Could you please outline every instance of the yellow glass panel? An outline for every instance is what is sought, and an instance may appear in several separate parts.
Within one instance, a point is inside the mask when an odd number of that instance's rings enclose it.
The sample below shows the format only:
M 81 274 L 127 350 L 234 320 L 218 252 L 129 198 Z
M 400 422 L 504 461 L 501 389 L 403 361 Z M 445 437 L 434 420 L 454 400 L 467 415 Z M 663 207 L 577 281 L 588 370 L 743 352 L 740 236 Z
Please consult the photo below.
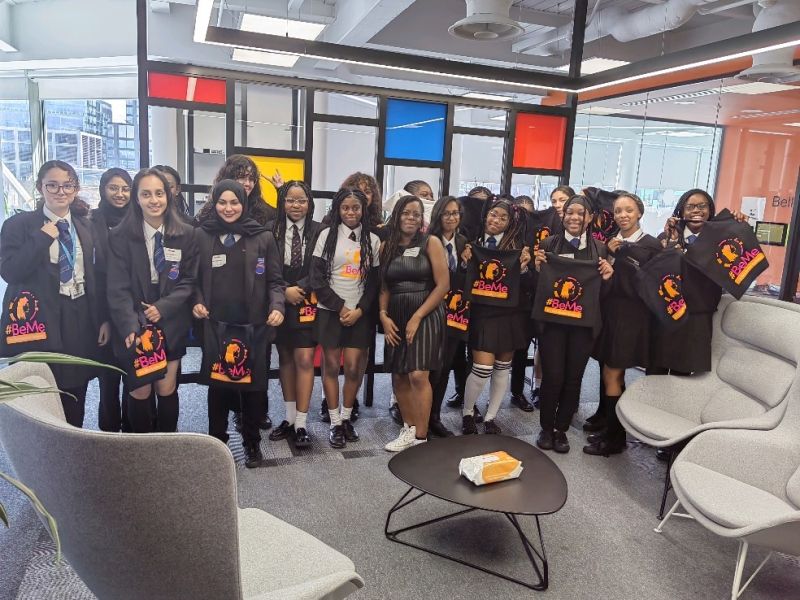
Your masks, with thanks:
M 277 169 L 284 181 L 297 180 L 304 180 L 304 160 L 297 158 L 287 158 L 256 156 L 249 156 L 255 163 L 261 176 L 261 181 L 260 181 L 263 199 L 271 206 L 276 207 L 277 203 L 277 192 L 273 185 L 265 178 L 274 176 Z

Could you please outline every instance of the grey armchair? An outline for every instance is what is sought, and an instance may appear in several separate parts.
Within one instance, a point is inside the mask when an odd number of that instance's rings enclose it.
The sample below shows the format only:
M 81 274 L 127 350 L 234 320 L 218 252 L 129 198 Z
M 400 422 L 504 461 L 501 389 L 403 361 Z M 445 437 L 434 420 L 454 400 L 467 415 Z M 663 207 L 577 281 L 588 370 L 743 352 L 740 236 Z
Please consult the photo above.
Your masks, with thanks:
M 57 521 L 65 557 L 90 590 L 101 600 L 249 599 L 268 600 L 343 598 L 364 585 L 351 560 L 308 534 L 258 509 L 238 509 L 234 461 L 228 449 L 220 441 L 202 434 L 128 434 L 87 431 L 67 425 L 57 394 L 42 394 L 0 404 L 0 439 L 20 480 L 33 489 Z M 3 378 L 46 386 L 56 385 L 47 366 L 22 363 L 3 369 Z
M 735 429 L 768 430 L 776 426 L 784 414 L 789 388 L 796 376 L 800 359 L 800 345 L 797 341 L 800 330 L 800 306 L 786 302 L 746 296 L 740 302 L 725 294 L 714 317 L 712 344 L 712 368 L 710 372 L 688 377 L 653 375 L 641 378 L 629 386 L 617 405 L 617 413 L 623 426 L 633 436 L 653 446 L 670 450 L 670 463 L 667 467 L 659 517 L 663 517 L 667 495 L 671 486 L 669 469 L 676 453 L 693 437 L 701 432 L 713 429 Z

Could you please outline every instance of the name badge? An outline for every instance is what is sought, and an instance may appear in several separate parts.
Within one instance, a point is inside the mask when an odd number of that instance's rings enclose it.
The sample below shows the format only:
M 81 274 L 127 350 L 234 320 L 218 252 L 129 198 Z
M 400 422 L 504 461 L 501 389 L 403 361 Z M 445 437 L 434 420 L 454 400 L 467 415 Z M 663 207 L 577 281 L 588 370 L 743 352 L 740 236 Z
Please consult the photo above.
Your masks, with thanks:
M 420 252 L 421 247 L 417 246 L 419 247 L 410 248 L 405 250 L 403 254 L 404 257 L 418 257 Z
M 558 256 L 565 258 L 572 259 L 574 259 L 574 253 L 569 253 L 567 254 L 559 254 Z
M 258 257 L 257 260 L 255 271 L 256 275 L 263 275 L 265 272 L 265 258 L 261 257 Z
M 85 295 L 85 289 L 84 284 L 80 283 L 81 284 L 75 284 L 71 286 L 69 290 L 70 292 L 70 298 L 74 300 L 81 297 Z
M 180 249 L 166 248 L 165 246 L 164 250 L 165 260 L 169 262 L 180 262 L 182 254 L 182 250 Z
M 222 267 L 226 265 L 226 258 L 227 258 L 225 254 L 219 254 L 214 256 L 213 254 L 211 262 L 212 268 Z

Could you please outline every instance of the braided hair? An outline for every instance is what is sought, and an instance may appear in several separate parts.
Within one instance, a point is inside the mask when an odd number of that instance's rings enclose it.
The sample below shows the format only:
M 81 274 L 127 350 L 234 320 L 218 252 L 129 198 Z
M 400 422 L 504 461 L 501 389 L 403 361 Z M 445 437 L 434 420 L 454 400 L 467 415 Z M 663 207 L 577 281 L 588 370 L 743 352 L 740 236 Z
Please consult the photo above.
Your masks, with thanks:
M 393 259 L 401 253 L 400 239 L 402 234 L 400 228 L 400 221 L 402 213 L 409 204 L 416 202 L 420 207 L 420 213 L 424 215 L 424 206 L 421 200 L 417 197 L 413 195 L 406 195 L 399 199 L 394 207 L 387 225 L 389 232 L 389 236 L 385 241 L 380 254 L 381 272 L 381 281 L 385 278 L 386 271 L 392 259 Z M 411 241 L 412 246 L 417 245 L 420 239 L 422 226 L 424 221 L 420 221 L 420 227 L 414 235 Z
M 707 191 L 700 189 L 691 189 L 681 195 L 671 216 L 679 218 L 679 224 L 678 228 L 679 236 L 679 244 L 685 247 L 685 239 L 684 234 L 687 223 L 683 216 L 684 209 L 690 197 L 696 195 L 700 195 L 704 197 L 708 203 L 709 207 L 709 220 L 714 218 L 716 211 L 713 199 Z
M 360 258 L 359 279 L 362 286 L 364 286 L 370 270 L 374 262 L 372 249 L 369 220 L 369 215 L 367 209 L 367 199 L 364 193 L 357 189 L 351 188 L 342 188 L 334 195 L 327 218 L 330 225 L 323 249 L 321 257 L 325 263 L 325 279 L 330 282 L 332 265 L 337 245 L 339 227 L 342 223 L 340 209 L 344 200 L 351 197 L 357 198 L 361 206 L 361 213 L 360 224 L 362 228 L 360 240 Z
M 488 203 L 488 207 L 483 216 L 481 233 L 479 237 L 479 244 L 483 245 L 483 239 L 486 229 L 486 222 L 490 211 L 496 208 L 504 209 L 509 215 L 509 223 L 498 246 L 498 250 L 518 250 L 524 248 L 527 231 L 527 211 L 520 206 L 514 205 L 505 199 L 498 199 Z
M 287 218 L 285 206 L 286 202 L 286 197 L 291 188 L 296 187 L 301 188 L 308 200 L 308 210 L 306 219 L 310 220 L 314 213 L 315 208 L 314 201 L 311 189 L 305 182 L 297 180 L 291 180 L 284 183 L 277 191 L 277 215 L 274 221 L 272 231 L 275 238 L 281 244 L 285 238 L 286 232 L 286 222 Z M 310 236 L 310 227 L 303 227 L 303 241 L 306 247 L 311 243 Z
M 342 188 L 353 188 L 360 189 L 365 186 L 371 192 L 372 198 L 367 210 L 369 217 L 370 224 L 373 230 L 383 223 L 381 211 L 382 203 L 382 198 L 380 189 L 374 177 L 361 172 L 355 172 L 347 177 L 341 185 Z

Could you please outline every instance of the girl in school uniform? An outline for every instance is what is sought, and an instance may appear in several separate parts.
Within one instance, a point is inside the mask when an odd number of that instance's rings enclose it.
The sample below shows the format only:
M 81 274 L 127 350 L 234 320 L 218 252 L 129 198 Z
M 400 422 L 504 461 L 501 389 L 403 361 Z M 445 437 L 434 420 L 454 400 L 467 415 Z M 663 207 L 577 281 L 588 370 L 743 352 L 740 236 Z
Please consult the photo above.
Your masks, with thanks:
M 101 320 L 101 311 L 97 300 L 98 288 L 95 267 L 97 244 L 88 216 L 89 206 L 77 197 L 80 187 L 77 173 L 70 164 L 60 161 L 48 161 L 38 171 L 35 189 L 43 196 L 35 211 L 16 214 L 6 220 L 0 233 L 0 275 L 8 285 L 3 302 L 3 331 L 1 348 L 3 356 L 11 356 L 29 350 L 49 350 L 86 358 L 98 359 L 98 346 L 104 346 L 110 341 L 110 323 Z M 60 396 L 67 422 L 77 428 L 83 425 L 87 384 L 97 373 L 91 368 L 52 364 L 51 368 L 58 388 L 63 392 Z
M 272 227 L 282 265 L 282 276 L 286 284 L 285 295 L 286 318 L 277 332 L 276 342 L 280 361 L 280 378 L 285 408 L 285 419 L 269 434 L 269 439 L 275 441 L 291 438 L 296 448 L 307 448 L 312 444 L 306 425 L 314 379 L 314 352 L 317 345 L 314 328 L 317 310 L 316 299 L 311 286 L 310 273 L 311 257 L 317 237 L 322 225 L 313 219 L 314 201 L 310 188 L 304 182 L 292 180 L 282 185 L 278 192 L 278 215 Z
M 103 260 L 99 260 L 96 271 L 98 288 L 98 309 L 101 321 L 110 323 L 110 315 L 106 296 L 107 284 L 107 259 L 109 252 L 108 242 L 110 230 L 118 225 L 128 212 L 132 180 L 128 172 L 119 168 L 110 168 L 101 177 L 99 186 L 100 200 L 98 208 L 91 210 L 91 220 L 99 254 Z M 121 374 L 110 370 L 104 370 L 99 376 L 99 392 L 98 425 L 101 431 L 130 431 L 127 412 L 127 389 L 123 387 L 122 396 L 120 392 Z M 117 364 L 113 351 L 113 344 L 109 343 L 101 348 L 101 360 L 108 364 Z
M 491 378 L 489 404 L 484 419 L 484 434 L 500 434 L 501 430 L 494 420 L 508 388 L 512 358 L 515 351 L 527 346 L 529 340 L 526 334 L 528 315 L 524 302 L 516 307 L 488 306 L 472 302 L 470 310 L 469 344 L 472 354 L 472 367 L 466 383 L 462 422 L 462 434 L 477 434 L 474 412 L 475 405 L 487 382 Z M 508 250 L 521 250 L 520 260 L 522 272 L 519 286 L 524 289 L 532 283 L 527 267 L 531 257 L 525 243 L 525 232 L 526 218 L 523 209 L 515 206 L 502 198 L 492 202 L 486 213 L 482 227 L 483 233 L 472 243 L 489 249 Z M 467 246 L 462 256 L 464 262 L 473 261 L 471 247 Z M 520 289 L 519 300 L 525 296 Z
M 578 405 L 583 374 L 591 352 L 595 333 L 592 327 L 542 322 L 539 335 L 539 353 L 541 360 L 543 377 L 540 392 L 540 422 L 542 429 L 535 443 L 541 448 L 566 454 L 570 448 L 566 434 Z M 552 235 L 544 240 L 534 254 L 537 272 L 547 260 L 545 253 L 550 252 L 568 258 L 587 260 L 598 260 L 598 269 L 603 281 L 608 281 L 613 273 L 613 266 L 606 260 L 607 252 L 605 245 L 593 239 L 591 224 L 594 217 L 592 205 L 586 197 L 575 195 L 564 204 L 562 223 L 565 233 Z
M 384 446 L 387 451 L 397 452 L 426 441 L 431 408 L 432 392 L 429 375 L 432 370 L 441 369 L 442 350 L 445 334 L 443 299 L 450 287 L 450 278 L 440 238 L 422 233 L 424 207 L 421 200 L 415 196 L 407 195 L 396 203 L 389 224 L 390 236 L 381 248 L 382 286 L 380 297 L 380 316 L 386 340 L 385 364 L 390 365 L 394 392 L 407 423 L 396 440 Z
M 277 247 L 272 233 L 249 215 L 249 199 L 243 186 L 234 180 L 222 180 L 213 187 L 209 201 L 212 205 L 211 212 L 205 211 L 197 232 L 199 270 L 197 285 L 194 291 L 192 315 L 203 321 L 203 374 L 209 386 L 208 395 L 209 434 L 227 443 L 228 409 L 232 399 L 236 399 L 242 410 L 242 432 L 246 467 L 253 468 L 262 465 L 263 457 L 259 447 L 260 441 L 259 421 L 263 414 L 263 397 L 267 385 L 268 343 L 274 335 L 274 328 L 283 323 L 284 301 L 284 287 Z M 231 351 L 231 347 L 221 348 L 228 335 L 227 326 L 238 326 L 245 339 L 236 334 L 237 342 L 245 347 L 235 351 L 246 356 L 238 366 L 243 370 L 236 375 L 226 370 L 221 357 Z
M 651 318 L 650 311 L 638 295 L 636 277 L 637 267 L 661 250 L 661 244 L 653 237 L 644 233 L 639 223 L 644 213 L 644 204 L 638 196 L 622 191 L 613 204 L 614 219 L 620 231 L 606 244 L 614 267 L 614 274 L 608 295 L 603 299 L 603 318 L 602 329 L 595 346 L 595 356 L 602 365 L 602 376 L 605 393 L 605 432 L 588 436 L 589 444 L 582 449 L 586 454 L 607 456 L 621 452 L 626 448 L 625 432 L 616 414 L 616 405 L 624 389 L 626 369 L 639 366 L 647 367 L 649 363 Z
M 403 188 L 390 196 L 385 202 L 383 208 L 386 211 L 391 212 L 398 201 L 403 197 L 407 195 L 413 195 L 417 197 L 422 201 L 424 208 L 424 214 L 425 228 L 430 223 L 433 206 L 435 203 L 435 197 L 431 187 L 427 182 L 420 180 L 413 180 L 406 183 Z
M 135 352 L 159 343 L 159 330 L 163 337 L 167 364 L 164 376 L 153 383 L 141 383 L 129 369 L 128 388 L 128 418 L 133 432 L 151 432 L 155 416 L 155 429 L 164 432 L 176 431 L 179 411 L 177 377 L 181 357 L 185 354 L 187 336 L 191 325 L 191 296 L 197 276 L 197 250 L 193 228 L 181 220 L 175 209 L 168 184 L 163 174 L 155 169 L 143 169 L 132 179 L 130 211 L 109 236 L 108 288 L 107 297 L 117 340 L 115 350 L 119 360 L 125 364 L 132 363 Z M 150 397 L 153 387 L 157 393 L 156 414 L 152 415 Z
M 168 183 L 171 194 L 179 216 L 185 221 L 191 220 L 191 211 L 187 201 L 181 190 L 181 177 L 176 169 L 167 165 L 155 165 L 153 168 L 161 172 L 164 176 Z
M 446 391 L 451 370 L 453 371 L 457 391 L 462 398 L 467 374 L 466 351 L 466 332 L 458 328 L 446 324 L 442 368 L 429 373 L 433 392 L 431 411 L 428 427 L 428 433 L 440 437 L 450 437 L 454 435 L 441 421 L 441 407 Z M 446 196 L 438 200 L 433 210 L 431 223 L 428 233 L 439 238 L 445 251 L 445 256 L 450 278 L 450 290 L 453 294 L 464 291 L 466 269 L 460 257 L 468 243 L 467 238 L 459 232 L 462 213 L 462 206 L 455 197 Z
M 382 210 L 382 199 L 380 189 L 374 177 L 361 172 L 357 172 L 348 176 L 341 185 L 341 188 L 353 188 L 358 189 L 363 192 L 367 199 L 368 205 L 368 219 L 372 233 L 376 234 L 382 242 L 387 238 L 389 233 L 384 224 Z
M 343 448 L 347 442 L 354 442 L 359 439 L 350 419 L 353 405 L 362 380 L 360 364 L 375 336 L 375 325 L 371 318 L 378 291 L 379 238 L 369 230 L 366 196 L 359 190 L 347 188 L 338 191 L 333 199 L 330 211 L 330 226 L 319 233 L 312 258 L 311 273 L 312 289 L 318 297 L 318 310 L 316 320 L 316 335 L 324 354 L 323 387 L 328 406 L 330 421 L 329 443 L 334 448 Z M 344 363 L 343 407 L 340 414 L 338 377 L 339 367 L 342 356 Z

